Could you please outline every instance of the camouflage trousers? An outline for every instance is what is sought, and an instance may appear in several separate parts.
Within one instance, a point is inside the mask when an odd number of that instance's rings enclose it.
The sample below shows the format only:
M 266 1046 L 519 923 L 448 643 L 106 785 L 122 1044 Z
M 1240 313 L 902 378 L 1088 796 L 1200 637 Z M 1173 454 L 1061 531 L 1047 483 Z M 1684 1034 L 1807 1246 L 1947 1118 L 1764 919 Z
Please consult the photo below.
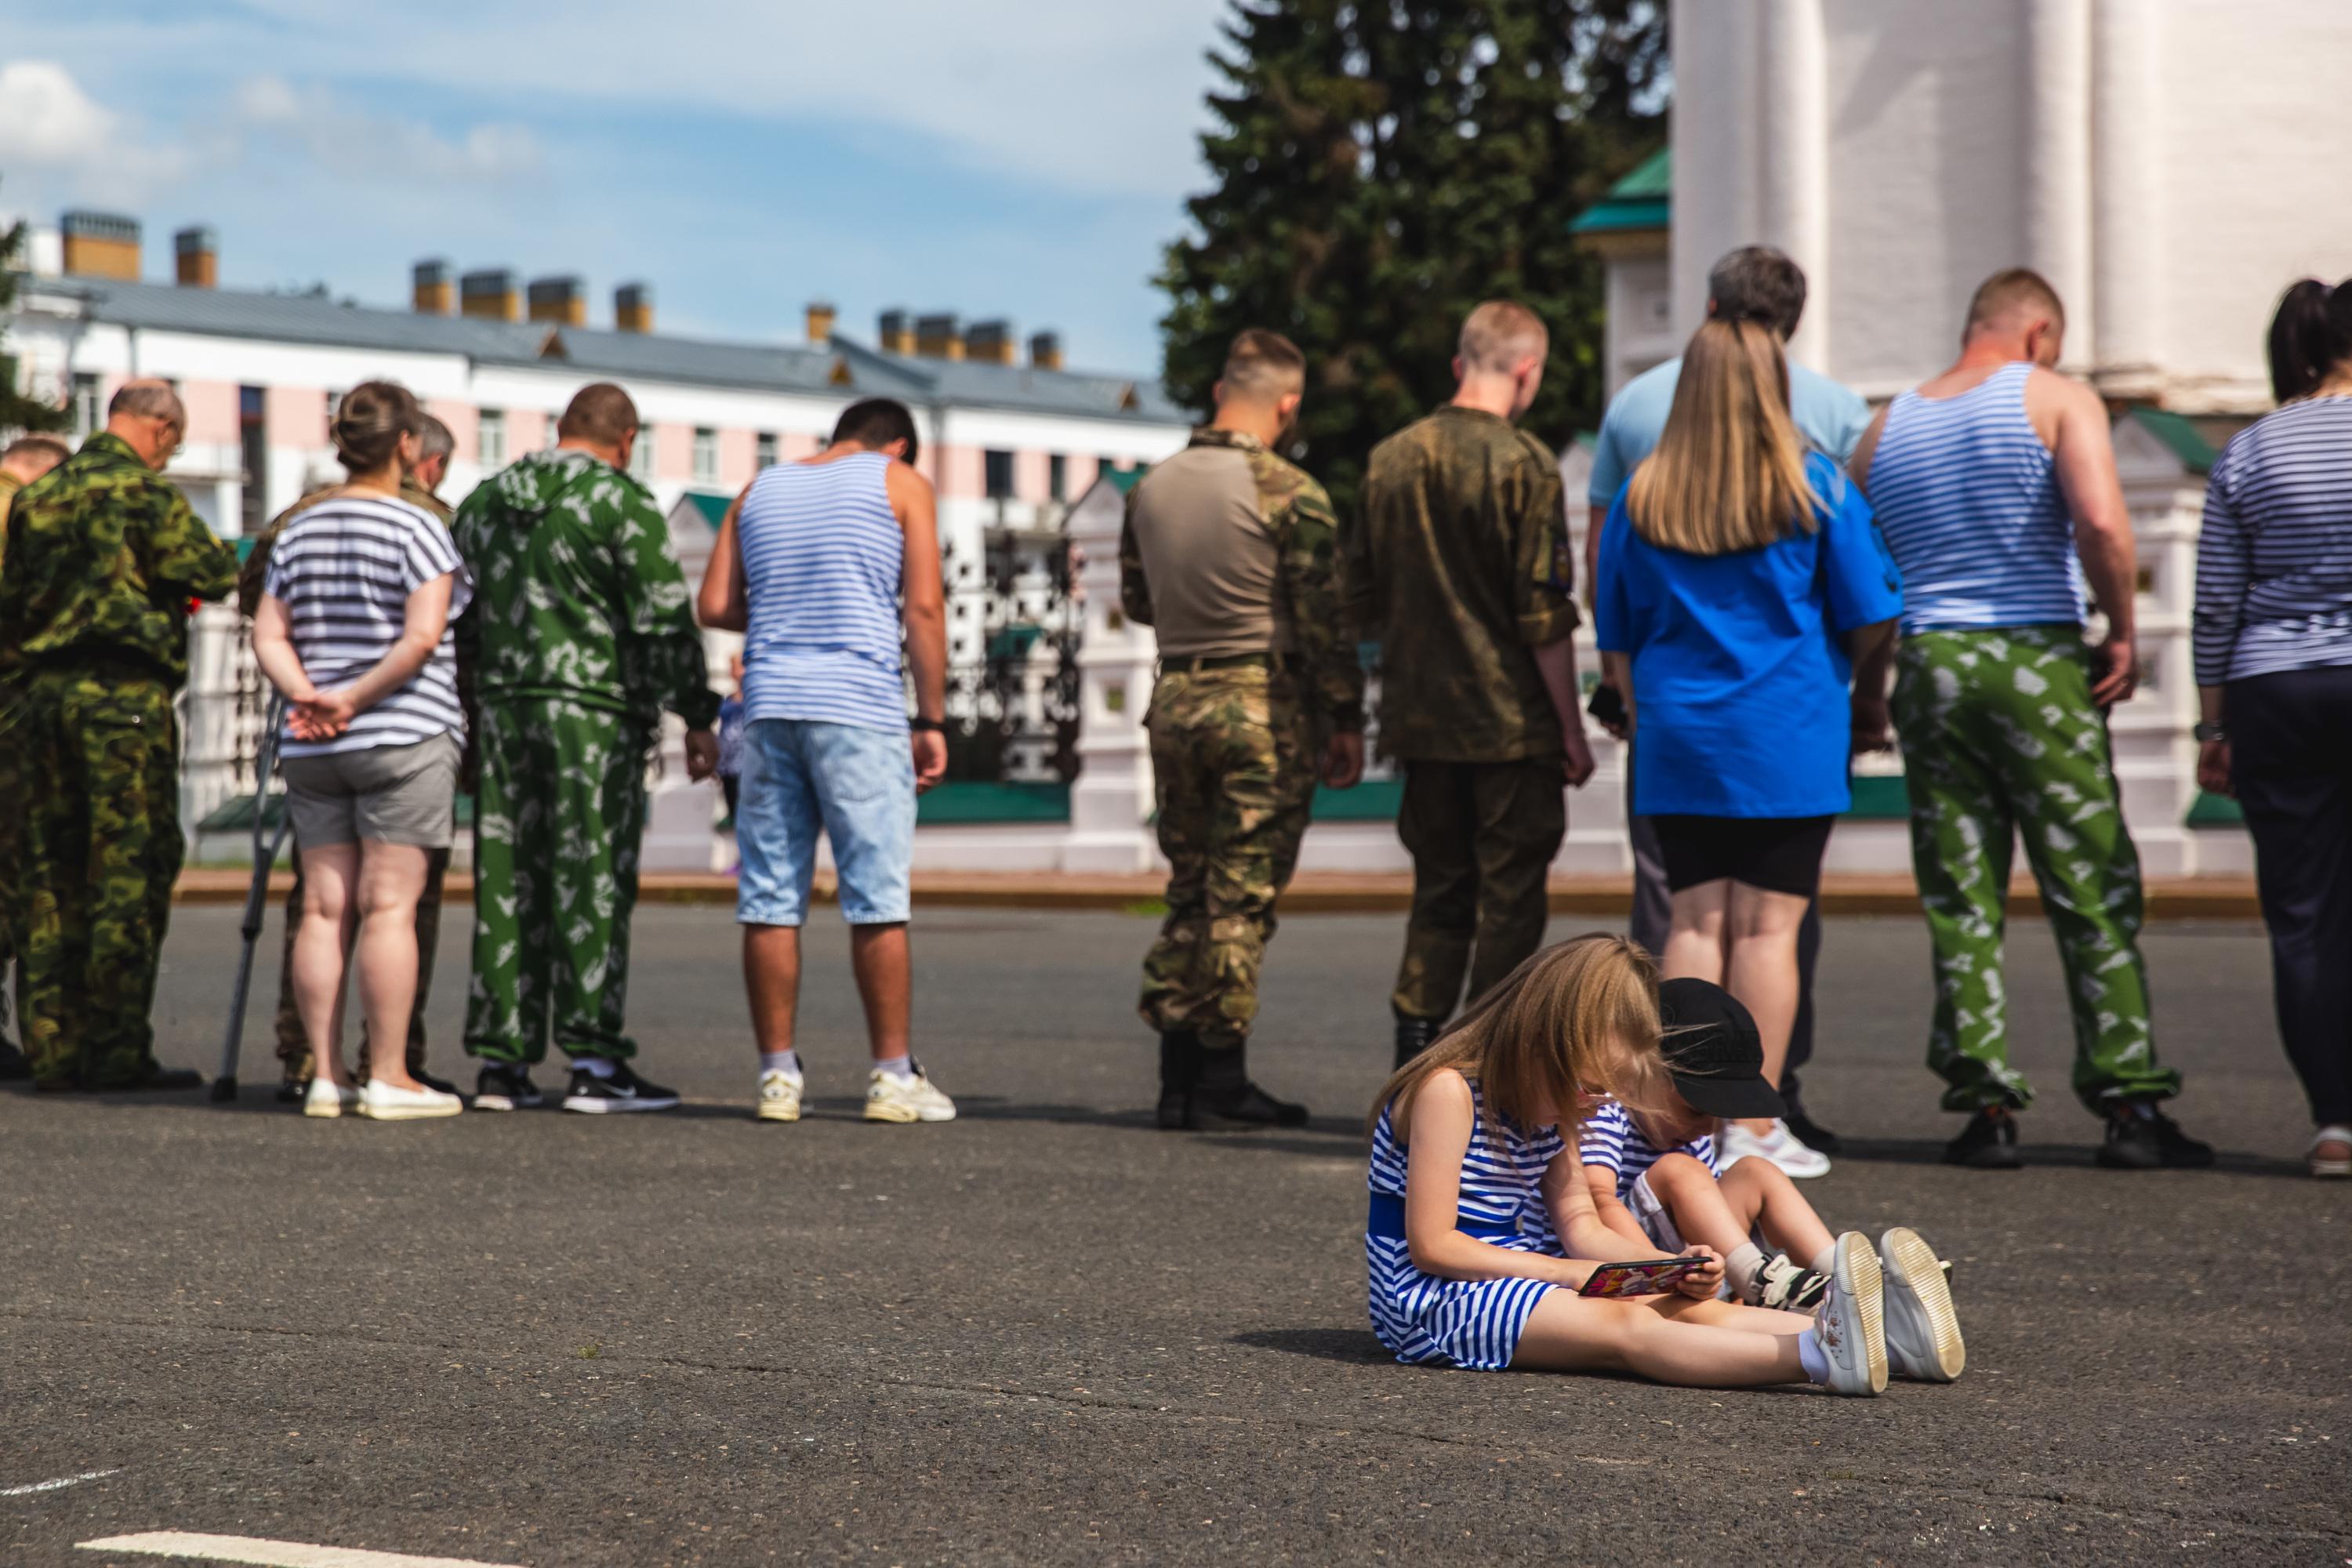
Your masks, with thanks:
M 152 1066 L 152 1004 L 172 893 L 183 857 L 178 805 L 177 735 L 172 692 L 162 680 L 120 671 L 47 670 L 22 679 L 0 709 L 0 748 L 12 756 L 5 812 L 13 818 L 11 910 L 5 922 L 16 935 L 23 1043 L 37 1080 L 97 1087 L 135 1082 Z
M 1171 863 L 1164 926 L 1144 962 L 1139 1016 L 1157 1032 L 1192 1029 L 1208 1049 L 1228 1049 L 1243 1044 L 1254 1021 L 1264 952 L 1276 927 L 1275 906 L 1295 868 L 1316 784 L 1313 728 L 1292 678 L 1260 665 L 1194 670 L 1171 667 L 1159 677 L 1146 721 L 1155 773 L 1158 843 Z
M 424 1016 L 429 999 L 441 911 L 443 886 L 450 857 L 447 848 L 428 850 L 425 882 L 417 905 L 415 929 L 419 958 L 415 995 L 406 1038 L 405 1064 L 412 1076 L 424 1071 L 426 1046 Z M 314 1071 L 310 1044 L 296 1005 L 292 977 L 294 945 L 305 889 L 299 850 L 294 856 L 294 879 L 286 904 L 280 985 L 275 1025 L 278 1056 L 287 1080 L 308 1082 Z M 371 1044 L 364 1017 L 355 1075 L 362 1080 L 368 1076 Z
M 630 925 L 637 890 L 637 865 L 646 813 L 645 773 L 652 731 L 646 719 L 553 699 L 509 697 L 482 703 L 477 729 L 480 761 L 476 815 L 474 943 L 465 1038 L 467 1054 L 504 1063 L 537 1063 L 544 1058 L 551 1026 L 557 1045 L 572 1055 L 624 1059 L 635 1055 L 635 1044 L 624 1033 Z
M 2105 721 L 2091 701 L 2089 656 L 2076 627 L 2063 626 L 1926 633 L 1903 639 L 1892 706 L 1901 736 L 1910 805 L 1914 868 L 1931 937 L 1936 994 L 1927 1063 L 1947 1082 L 1943 1109 L 1962 1112 L 2000 1103 L 2022 1110 L 2033 1098 L 2023 1074 L 2010 1064 L 2002 952 L 2013 836 L 2021 837 L 2065 971 L 2074 1039 L 2074 1091 L 2089 1108 L 2113 1098 L 2164 1098 L 2178 1093 L 2179 1076 L 2156 1062 L 2146 973 L 2136 942 L 2143 912 L 2139 863 L 2120 808 Z
M 1475 1001 L 1541 946 L 1549 917 L 1548 877 L 1567 828 L 1561 758 L 1555 756 L 1488 763 L 1407 761 L 1398 831 L 1414 863 L 1414 889 L 1405 946 L 1391 999 L 1392 1011 L 1402 1017 L 1444 1021 L 1465 996 Z

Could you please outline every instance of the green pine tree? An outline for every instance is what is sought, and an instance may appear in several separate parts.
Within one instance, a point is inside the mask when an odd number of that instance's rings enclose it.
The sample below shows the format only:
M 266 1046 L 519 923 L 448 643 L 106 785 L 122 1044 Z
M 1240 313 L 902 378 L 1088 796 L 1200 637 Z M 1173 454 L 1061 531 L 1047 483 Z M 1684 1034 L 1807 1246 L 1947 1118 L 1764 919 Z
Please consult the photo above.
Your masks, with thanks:
M 1188 204 L 1195 232 L 1170 245 L 1159 282 L 1171 300 L 1163 325 L 1166 384 L 1178 401 L 1204 412 L 1228 341 L 1244 326 L 1267 326 L 1291 336 L 1309 357 L 1309 388 L 1294 451 L 1349 509 L 1371 446 L 1451 395 L 1453 346 L 1462 316 L 1484 298 L 1510 297 L 1533 308 L 1552 329 L 1551 363 L 1527 427 L 1554 446 L 1597 422 L 1601 407 L 1601 275 L 1570 240 L 1568 224 L 1663 136 L 1662 107 L 1654 102 L 1664 62 L 1663 7 L 1644 0 L 1411 0 L 1371 6 L 1336 0 L 1234 0 L 1213 62 L 1225 82 L 1209 100 L 1221 124 L 1202 138 L 1214 187 Z
M 69 414 L 67 409 L 26 396 L 20 391 L 16 358 L 5 352 L 5 324 L 14 309 L 26 226 L 21 221 L 0 235 L 0 434 L 58 429 L 65 426 Z

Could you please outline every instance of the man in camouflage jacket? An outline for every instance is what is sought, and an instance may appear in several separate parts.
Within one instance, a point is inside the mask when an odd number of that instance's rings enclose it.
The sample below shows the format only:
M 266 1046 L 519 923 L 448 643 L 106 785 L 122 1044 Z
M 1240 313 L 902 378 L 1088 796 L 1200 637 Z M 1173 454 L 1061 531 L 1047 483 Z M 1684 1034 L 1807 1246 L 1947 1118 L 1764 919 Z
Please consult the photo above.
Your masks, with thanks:
M 13 940 L 7 910 L 16 875 L 12 860 L 13 831 L 0 823 L 0 1080 L 19 1080 L 30 1077 L 29 1064 L 9 1037 L 13 1032 Z M 70 447 L 53 437 L 36 435 L 18 438 L 0 453 L 0 569 L 5 569 L 5 522 L 15 494 L 71 456 Z
M 157 1066 L 149 1013 L 182 850 L 174 694 L 186 679 L 190 599 L 222 599 L 235 587 L 236 556 L 196 518 L 180 491 L 159 473 L 181 443 L 186 417 L 177 396 L 162 381 L 132 380 L 111 399 L 107 429 L 14 500 L 7 521 L 6 571 L 0 574 L 0 788 L 11 845 L 4 855 L 21 868 L 5 914 L 18 941 L 20 1014 L 32 1075 L 40 1089 L 193 1089 L 200 1076 Z
M 1160 1126 L 1178 1129 L 1225 1122 L 1298 1125 L 1306 1108 L 1276 1100 L 1249 1082 L 1244 1053 L 1265 945 L 1276 929 L 1275 905 L 1295 868 L 1320 765 L 1325 783 L 1346 788 L 1361 773 L 1362 673 L 1341 610 L 1335 520 L 1322 487 L 1272 450 L 1293 422 L 1303 393 L 1304 359 L 1293 344 L 1273 332 L 1246 331 L 1235 340 L 1215 392 L 1217 415 L 1184 451 L 1155 467 L 1130 492 L 1121 542 L 1122 605 L 1129 618 L 1157 629 L 1161 667 L 1146 720 L 1155 775 L 1159 843 L 1171 865 L 1164 927 L 1144 963 L 1140 1015 L 1161 1037 Z
M 566 1109 L 600 1111 L 669 1109 L 676 1095 L 636 1077 L 628 1064 L 636 1047 L 624 1031 L 629 930 L 646 813 L 646 769 L 665 708 L 685 720 L 689 774 L 704 779 L 715 766 L 717 708 L 687 587 L 653 497 L 625 471 L 639 432 L 635 408 L 621 387 L 601 383 L 578 393 L 560 420 L 555 448 L 528 455 L 477 488 L 459 509 L 453 532 L 478 585 L 457 631 L 460 664 L 475 671 L 479 770 L 476 818 L 474 963 L 466 1025 L 466 1050 L 485 1060 L 475 1109 L 512 1110 L 540 1102 L 526 1069 L 544 1058 L 548 1031 L 574 1061 Z

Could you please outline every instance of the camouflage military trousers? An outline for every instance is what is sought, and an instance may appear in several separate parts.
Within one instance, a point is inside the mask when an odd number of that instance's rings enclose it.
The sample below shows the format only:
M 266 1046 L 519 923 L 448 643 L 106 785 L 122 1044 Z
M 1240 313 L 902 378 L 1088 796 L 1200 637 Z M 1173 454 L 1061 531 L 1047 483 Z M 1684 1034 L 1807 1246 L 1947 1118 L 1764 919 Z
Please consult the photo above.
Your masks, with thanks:
M 444 882 L 450 858 L 448 849 L 427 849 L 426 877 L 416 909 L 415 930 L 419 958 L 415 994 L 406 1039 L 405 1066 L 412 1076 L 424 1071 L 426 1045 L 424 1016 L 429 999 L 438 934 Z M 286 903 L 280 984 L 275 1026 L 278 1056 L 286 1079 L 307 1082 L 314 1074 L 310 1047 L 296 1004 L 292 977 L 294 946 L 305 889 L 299 849 L 293 858 L 294 879 Z M 371 1044 L 364 1017 L 355 1075 L 363 1081 L 368 1075 Z
M 509 697 L 483 702 L 477 723 L 480 761 L 476 815 L 474 943 L 465 1038 L 467 1054 L 509 1064 L 542 1061 L 551 1026 L 556 1043 L 571 1055 L 627 1059 L 636 1047 L 624 1032 L 629 936 L 646 807 L 645 774 L 652 731 L 645 719 L 560 700 Z
M 1159 677 L 1146 721 L 1154 768 L 1158 840 L 1171 865 L 1164 926 L 1144 962 L 1139 1015 L 1155 1031 L 1194 1030 L 1208 1049 L 1233 1048 L 1244 1042 L 1256 1013 L 1258 983 L 1265 948 L 1276 927 L 1275 905 L 1295 869 L 1315 787 L 1313 728 L 1291 678 L 1257 665 L 1196 671 L 1172 668 Z
M 1443 1022 L 1463 998 L 1465 980 L 1473 1001 L 1540 948 L 1549 917 L 1548 877 L 1567 828 L 1562 762 L 1556 756 L 1498 762 L 1408 761 L 1398 826 L 1400 837 L 1414 861 L 1414 889 L 1404 951 L 1391 998 L 1392 1011 L 1403 1017 Z
M 1913 862 L 1933 946 L 1936 994 L 1927 1064 L 1947 1082 L 1943 1109 L 1962 1112 L 1998 1103 L 2023 1109 L 2033 1098 L 2024 1076 L 2009 1063 L 2002 950 L 2013 832 L 2021 838 L 2064 966 L 2074 1035 L 2074 1091 L 2095 1111 L 2105 1098 L 2166 1098 L 2179 1091 L 2179 1076 L 2156 1062 L 2145 969 L 2136 943 L 2144 909 L 2137 857 L 2121 812 L 2105 721 L 2091 701 L 2089 655 L 2076 628 L 2070 626 L 1926 633 L 1903 639 L 1892 706 L 1901 736 L 1911 814 Z
M 16 875 L 10 921 L 18 939 L 20 1023 L 34 1077 L 43 1082 L 78 1081 L 91 1088 L 137 1082 L 152 1066 L 152 1003 L 174 881 L 182 862 L 176 724 L 170 689 L 161 680 L 129 673 L 51 670 L 32 674 L 17 686 L 0 745 L 14 752 Z

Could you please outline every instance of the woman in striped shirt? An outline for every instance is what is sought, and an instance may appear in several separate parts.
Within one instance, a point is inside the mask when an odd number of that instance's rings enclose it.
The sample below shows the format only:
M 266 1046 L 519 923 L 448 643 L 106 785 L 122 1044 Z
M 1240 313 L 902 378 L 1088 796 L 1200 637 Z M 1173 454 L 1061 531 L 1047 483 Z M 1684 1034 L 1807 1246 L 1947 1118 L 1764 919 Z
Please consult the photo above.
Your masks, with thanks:
M 2256 849 L 2259 892 L 2273 950 L 2277 1015 L 2287 1051 L 2307 1093 L 2317 1130 L 2307 1152 L 2314 1176 L 2352 1176 L 2352 279 L 2333 288 L 2307 279 L 2286 291 L 2270 328 L 2269 359 L 2278 409 L 2234 437 L 2210 469 L 2200 543 L 2193 652 L 2201 703 L 2200 784 L 2240 799 Z
M 418 460 L 422 411 L 413 395 L 394 383 L 370 382 L 342 398 L 331 434 L 350 481 L 295 518 L 278 539 L 255 622 L 255 658 L 288 704 L 279 746 L 306 891 L 293 955 L 294 994 L 318 1069 L 304 1105 L 308 1116 L 409 1120 L 457 1114 L 463 1101 L 416 1081 L 395 1048 L 371 1052 L 369 1083 L 357 1088 L 342 1062 L 339 1038 L 345 973 L 356 938 L 358 988 L 374 1041 L 405 1037 L 421 960 L 414 923 L 431 850 L 450 845 L 455 783 L 464 727 L 449 623 L 470 598 L 470 582 L 447 531 L 437 518 L 398 497 L 403 474 Z

